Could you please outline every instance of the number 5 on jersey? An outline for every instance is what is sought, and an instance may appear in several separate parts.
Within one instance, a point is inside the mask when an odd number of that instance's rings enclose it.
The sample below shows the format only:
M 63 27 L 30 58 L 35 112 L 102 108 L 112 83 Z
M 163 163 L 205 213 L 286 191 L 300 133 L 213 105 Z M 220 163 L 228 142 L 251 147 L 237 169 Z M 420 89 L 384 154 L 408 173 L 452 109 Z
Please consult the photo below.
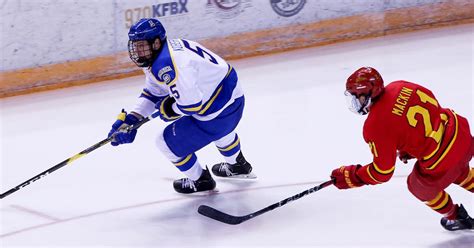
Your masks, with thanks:
M 217 60 L 208 52 L 200 47 L 196 46 L 196 49 L 192 48 L 187 40 L 182 40 L 183 43 L 186 48 L 195 53 L 204 59 L 206 58 L 205 55 L 205 54 L 209 57 L 209 61 L 213 63 L 214 64 L 218 64 Z
M 180 95 L 176 88 L 176 84 L 174 84 L 170 86 L 170 90 L 175 98 L 177 99 L 181 96 Z

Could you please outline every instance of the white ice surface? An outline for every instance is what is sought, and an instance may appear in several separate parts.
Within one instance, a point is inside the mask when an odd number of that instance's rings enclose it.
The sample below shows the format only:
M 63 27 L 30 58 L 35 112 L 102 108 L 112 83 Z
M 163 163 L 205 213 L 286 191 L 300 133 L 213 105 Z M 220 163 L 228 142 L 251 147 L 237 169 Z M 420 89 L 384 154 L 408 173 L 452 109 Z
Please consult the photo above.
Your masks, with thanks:
M 366 65 L 378 68 L 386 82 L 402 79 L 423 84 L 435 93 L 442 106 L 450 107 L 473 122 L 473 24 L 338 44 L 240 60 L 231 62 L 237 70 L 246 94 L 246 109 L 238 129 L 243 151 L 259 178 L 255 181 L 233 181 L 216 179 L 220 193 L 208 196 L 182 196 L 172 190 L 172 180 L 181 177 L 179 171 L 161 155 L 154 145 L 155 136 L 166 124 L 156 119 L 141 127 L 133 144 L 119 147 L 105 146 L 1 200 L 0 211 L 0 247 L 100 247 L 111 246 L 134 247 L 413 247 L 446 248 L 474 247 L 474 232 L 446 232 L 439 224 L 440 215 L 428 208 L 409 193 L 405 182 L 412 165 L 398 163 L 394 178 L 386 184 L 344 191 L 329 187 L 237 226 L 229 226 L 199 215 L 196 210 L 200 204 L 208 204 L 231 214 L 242 215 L 256 211 L 327 180 L 332 169 L 344 164 L 368 163 L 372 159 L 369 150 L 362 138 L 363 117 L 356 116 L 347 110 L 343 93 L 345 80 L 352 71 Z M 114 119 L 122 107 L 131 107 L 142 88 L 143 76 L 0 100 L 0 191 L 5 191 L 105 138 Z M 455 185 L 447 189 L 456 203 L 462 202 L 474 216 L 474 197 Z M 197 153 L 201 163 L 211 165 L 221 161 L 220 153 L 210 145 Z

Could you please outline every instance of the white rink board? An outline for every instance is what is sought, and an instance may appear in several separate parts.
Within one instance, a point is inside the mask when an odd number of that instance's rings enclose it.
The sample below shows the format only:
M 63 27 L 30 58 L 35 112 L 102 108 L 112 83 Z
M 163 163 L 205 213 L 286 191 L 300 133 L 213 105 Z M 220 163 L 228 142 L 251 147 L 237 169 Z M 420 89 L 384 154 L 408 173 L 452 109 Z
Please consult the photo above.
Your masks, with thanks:
M 146 16 L 160 19 L 169 32 L 169 37 L 196 40 L 227 36 L 238 33 L 255 31 L 319 21 L 366 13 L 381 12 L 392 9 L 407 7 L 413 7 L 442 2 L 438 0 L 394 1 L 366 0 L 362 3 L 357 0 L 318 1 L 308 0 L 286 0 L 272 5 L 270 0 L 243 0 L 233 1 L 211 0 L 84 0 L 80 1 L 34 0 L 11 1 L 3 0 L 0 4 L 0 49 L 2 56 L 0 60 L 0 72 L 60 63 L 109 55 L 127 50 L 128 31 L 131 24 Z

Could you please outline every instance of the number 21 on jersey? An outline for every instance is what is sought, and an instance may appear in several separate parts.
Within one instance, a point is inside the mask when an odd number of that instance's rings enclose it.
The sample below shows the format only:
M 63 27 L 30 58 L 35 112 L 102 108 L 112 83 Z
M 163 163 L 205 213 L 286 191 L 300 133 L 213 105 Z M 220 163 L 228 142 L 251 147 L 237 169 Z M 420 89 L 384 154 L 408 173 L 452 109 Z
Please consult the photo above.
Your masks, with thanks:
M 431 120 L 430 113 L 427 108 L 419 105 L 416 105 L 409 108 L 406 115 L 408 122 L 410 126 L 415 127 L 419 124 L 417 119 L 415 118 L 417 115 L 421 115 L 425 131 L 425 136 L 429 138 L 433 138 L 437 144 L 440 142 L 444 131 L 444 125 L 439 125 L 438 130 L 433 130 L 433 126 Z M 422 103 L 426 103 L 431 104 L 437 107 L 439 103 L 433 98 L 427 94 L 420 90 L 417 90 L 416 93 Z M 441 119 L 447 120 L 447 116 L 445 114 L 441 114 Z

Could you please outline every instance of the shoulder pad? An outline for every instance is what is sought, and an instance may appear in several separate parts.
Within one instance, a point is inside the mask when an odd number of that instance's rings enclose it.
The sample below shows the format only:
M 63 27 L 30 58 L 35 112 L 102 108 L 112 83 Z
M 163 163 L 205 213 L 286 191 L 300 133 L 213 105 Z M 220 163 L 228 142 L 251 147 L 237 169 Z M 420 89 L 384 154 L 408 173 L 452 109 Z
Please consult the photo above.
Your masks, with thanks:
M 173 62 L 169 48 L 168 43 L 165 43 L 165 44 L 161 52 L 158 57 L 154 62 L 152 66 L 151 71 L 154 76 L 159 82 L 160 83 L 166 84 L 168 85 L 174 82 L 177 76 L 176 73 L 176 68 Z

